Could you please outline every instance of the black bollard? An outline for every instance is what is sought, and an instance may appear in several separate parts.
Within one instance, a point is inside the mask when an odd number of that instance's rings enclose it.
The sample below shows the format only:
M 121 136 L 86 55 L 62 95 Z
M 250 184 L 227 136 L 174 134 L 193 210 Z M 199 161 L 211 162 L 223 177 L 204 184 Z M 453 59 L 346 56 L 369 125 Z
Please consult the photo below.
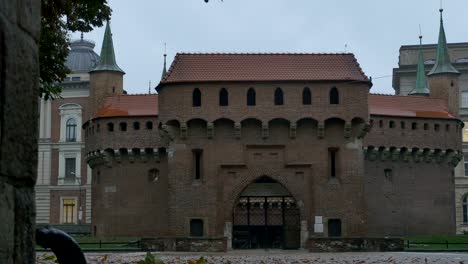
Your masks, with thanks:
M 42 247 L 48 249 L 50 248 L 55 255 L 59 264 L 85 264 L 87 263 L 83 253 L 77 242 L 68 234 L 58 229 L 48 226 L 40 229 L 36 229 L 36 243 Z

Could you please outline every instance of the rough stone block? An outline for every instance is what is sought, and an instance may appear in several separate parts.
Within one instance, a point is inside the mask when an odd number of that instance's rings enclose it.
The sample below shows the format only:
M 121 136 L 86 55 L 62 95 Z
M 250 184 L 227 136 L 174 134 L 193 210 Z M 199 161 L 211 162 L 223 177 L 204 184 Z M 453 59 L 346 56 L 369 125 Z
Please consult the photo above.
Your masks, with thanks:
M 6 263 L 13 263 L 14 241 L 15 243 L 13 223 L 15 223 L 14 207 L 15 207 L 14 195 L 14 191 L 13 187 L 5 183 L 0 183 L 0 219 L 2 219 L 3 224 L 0 225 L 0 260 L 2 260 Z

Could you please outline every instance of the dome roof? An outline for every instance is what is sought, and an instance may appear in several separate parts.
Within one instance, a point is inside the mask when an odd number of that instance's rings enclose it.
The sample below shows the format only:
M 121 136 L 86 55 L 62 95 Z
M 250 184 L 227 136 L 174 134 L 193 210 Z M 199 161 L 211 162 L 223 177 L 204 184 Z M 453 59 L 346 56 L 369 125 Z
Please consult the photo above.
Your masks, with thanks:
M 94 42 L 87 40 L 82 39 L 76 40 L 71 42 L 70 45 L 71 49 L 67 58 L 65 64 L 71 71 L 72 73 L 81 72 L 88 72 L 95 67 L 96 64 L 99 60 L 99 56 L 95 53 L 93 49 L 95 46 Z

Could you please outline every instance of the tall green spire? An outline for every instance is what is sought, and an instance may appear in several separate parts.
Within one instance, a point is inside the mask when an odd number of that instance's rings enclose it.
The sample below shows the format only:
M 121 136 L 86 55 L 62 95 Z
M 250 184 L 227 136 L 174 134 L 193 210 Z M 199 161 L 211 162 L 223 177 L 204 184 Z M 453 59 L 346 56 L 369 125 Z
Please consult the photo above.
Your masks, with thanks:
M 452 66 L 448 50 L 445 32 L 443 24 L 443 9 L 440 9 L 440 27 L 438 43 L 437 49 L 436 62 L 433 68 L 428 74 L 429 76 L 438 74 L 449 73 L 459 74 L 459 72 Z
M 163 69 L 162 73 L 161 80 L 163 80 L 167 73 L 166 63 L 166 59 L 167 55 L 168 54 L 164 53 L 164 62 Z
M 422 48 L 422 36 L 419 36 L 420 41 L 420 45 L 418 58 L 417 75 L 416 80 L 416 84 L 415 88 L 411 91 L 410 90 L 409 95 L 429 95 L 430 91 L 427 87 L 427 83 L 425 70 L 424 63 L 424 58 Z
M 116 62 L 114 49 L 111 30 L 110 27 L 110 23 L 108 20 L 106 27 L 102 46 L 99 63 L 97 65 L 92 71 L 113 71 L 120 72 L 124 74 L 126 73 L 118 66 Z

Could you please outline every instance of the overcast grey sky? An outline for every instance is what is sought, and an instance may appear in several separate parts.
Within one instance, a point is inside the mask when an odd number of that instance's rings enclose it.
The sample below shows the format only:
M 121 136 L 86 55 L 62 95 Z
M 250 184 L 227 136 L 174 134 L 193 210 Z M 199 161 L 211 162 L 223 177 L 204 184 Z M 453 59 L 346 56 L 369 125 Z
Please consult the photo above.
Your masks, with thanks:
M 210 0 L 209 4 L 201 0 L 108 0 L 113 11 L 111 23 L 117 62 L 126 73 L 124 77 L 124 89 L 131 93 L 147 93 L 150 79 L 153 87 L 159 82 L 163 63 L 164 42 L 167 42 L 168 68 L 177 52 L 284 52 L 329 53 L 344 52 L 347 43 L 347 51 L 355 54 L 365 73 L 374 78 L 373 93 L 393 93 L 391 77 L 376 79 L 378 77 L 391 75 L 398 62 L 398 50 L 401 45 L 418 44 L 419 26 L 421 23 L 424 43 L 436 43 L 439 27 L 439 12 L 440 0 L 242 0 Z M 444 0 L 444 22 L 448 42 L 468 42 L 468 0 Z M 100 53 L 104 28 L 99 28 L 90 33 L 85 34 L 85 38 L 96 41 L 95 52 Z M 73 39 L 79 38 L 79 33 L 71 35 Z

